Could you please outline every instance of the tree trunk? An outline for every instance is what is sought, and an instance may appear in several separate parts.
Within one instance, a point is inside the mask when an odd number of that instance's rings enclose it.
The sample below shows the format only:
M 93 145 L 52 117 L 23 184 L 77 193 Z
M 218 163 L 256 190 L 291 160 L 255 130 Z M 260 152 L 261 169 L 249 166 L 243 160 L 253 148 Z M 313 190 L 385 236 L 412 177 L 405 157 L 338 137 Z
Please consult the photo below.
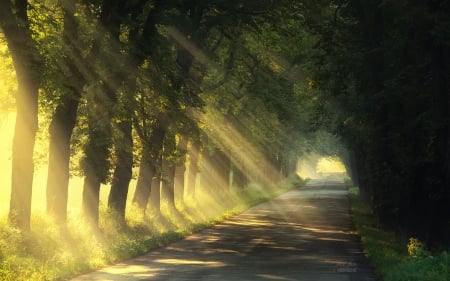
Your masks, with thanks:
M 93 174 L 88 174 L 85 176 L 82 197 L 82 215 L 90 225 L 94 227 L 98 227 L 99 219 L 99 197 L 101 182 L 97 176 Z
M 16 99 L 17 112 L 15 129 L 12 152 L 12 180 L 9 219 L 13 225 L 25 230 L 28 230 L 30 226 L 31 206 L 33 176 L 34 170 L 33 155 L 35 136 L 37 129 L 37 87 L 31 86 L 25 89 L 21 85 L 25 82 L 19 82 L 19 94 Z M 36 99 L 30 101 L 31 98 L 34 94 Z M 26 79 L 24 76 L 22 79 Z
M 47 213 L 55 218 L 58 223 L 66 223 L 67 213 L 68 190 L 70 165 L 70 141 L 73 130 L 76 123 L 77 110 L 79 103 L 79 98 L 73 98 L 70 94 L 66 94 L 57 108 L 50 124 L 49 133 L 50 137 L 48 171 L 46 195 L 47 197 Z
M 356 153 L 352 150 L 351 149 L 348 153 L 349 157 L 348 158 L 348 172 L 347 170 L 348 175 L 351 179 L 354 185 L 360 186 L 359 185 L 359 178 L 357 166 L 357 162 L 355 154 Z
M 240 188 L 244 188 L 246 187 L 248 183 L 248 179 L 244 171 L 237 166 L 233 166 L 237 169 L 234 169 L 233 174 L 235 186 Z
M 84 158 L 81 162 L 81 167 L 86 177 L 83 188 L 83 213 L 87 221 L 92 223 L 95 228 L 98 222 L 99 199 L 98 195 L 101 183 L 106 183 L 109 174 L 110 166 L 110 148 L 112 144 L 111 113 L 110 111 L 114 103 L 110 98 L 113 93 L 105 94 L 112 89 L 103 89 L 103 88 L 91 93 L 92 97 L 88 102 L 90 109 L 88 113 L 88 125 L 89 129 L 88 136 L 89 138 L 84 148 Z
M 175 135 L 171 132 L 169 132 L 164 139 L 162 159 L 161 166 L 161 182 L 162 180 L 161 189 L 161 194 L 163 197 L 162 199 L 167 202 L 170 207 L 175 207 L 174 179 L 175 175 L 175 164 L 173 159 L 176 151 L 176 140 Z
M 161 191 L 162 199 L 166 201 L 170 207 L 175 207 L 174 184 L 175 170 L 175 166 L 168 160 L 164 158 L 163 157 L 161 166 L 162 170 L 161 187 Z
M 175 199 L 180 201 L 182 203 L 184 200 L 185 188 L 186 180 L 185 182 L 186 167 L 184 163 L 183 165 L 175 166 L 174 185 L 175 195 Z
M 100 184 L 106 182 L 110 166 L 108 158 L 109 158 L 110 136 L 107 128 L 102 128 L 95 133 L 90 132 L 90 140 L 85 151 L 86 156 L 82 163 L 82 167 L 85 175 L 85 179 L 83 189 L 83 203 L 82 201 L 83 214 L 86 220 L 91 223 L 94 227 L 98 226 L 99 216 L 98 209 L 99 211 L 99 196 Z
M 188 155 L 189 159 L 189 164 L 187 170 L 186 196 L 189 197 L 193 198 L 195 196 L 196 184 L 197 176 L 199 168 L 198 167 L 198 161 L 199 153 L 198 148 L 199 150 L 198 142 L 195 142 L 191 144 Z
M 94 72 L 90 78 L 93 84 L 91 90 L 87 95 L 88 107 L 89 105 L 88 114 L 89 139 L 85 147 L 85 158 L 83 159 L 82 168 L 86 177 L 83 192 L 83 211 L 87 220 L 98 226 L 99 192 L 101 183 L 106 183 L 109 174 L 110 166 L 109 158 L 110 154 L 110 148 L 112 144 L 112 131 L 111 124 L 114 108 L 117 103 L 119 87 L 124 83 L 124 73 L 121 68 L 120 60 L 115 61 L 111 61 L 110 57 L 103 57 L 104 54 L 110 52 L 119 56 L 121 53 L 118 42 L 120 42 L 120 18 L 113 16 L 120 8 L 119 2 L 102 2 L 100 9 L 100 14 L 98 18 L 98 23 L 90 53 L 88 57 L 94 64 L 103 70 Z M 108 51 L 103 52 L 101 48 L 108 48 Z
M 108 207 L 114 211 L 121 219 L 125 219 L 125 213 L 129 184 L 132 176 L 133 156 L 132 124 L 131 120 L 118 121 L 115 141 L 115 148 L 117 160 L 116 166 L 113 175 L 108 202 Z
M 151 184 L 150 201 L 151 209 L 154 211 L 158 212 L 160 211 L 161 193 L 161 180 L 160 173 L 157 175 L 159 176 L 153 177 Z
M 236 178 L 235 171 L 235 167 L 232 160 L 230 158 L 230 164 L 229 162 L 230 169 L 229 167 L 230 171 L 229 184 L 230 189 L 235 186 L 236 186 L 235 183 L 236 179 L 235 176 Z
M 185 189 L 185 185 L 186 163 L 186 159 L 187 143 L 188 143 L 187 139 L 183 136 L 182 136 L 179 141 L 178 146 L 177 144 L 177 149 L 181 154 L 182 155 L 178 161 L 180 164 L 175 167 L 174 186 L 175 194 L 175 198 L 179 200 L 182 202 L 184 198 Z
M 35 139 L 38 123 L 38 89 L 40 81 L 40 68 L 42 59 L 37 48 L 36 43 L 32 38 L 27 14 L 28 6 L 28 1 L 18 1 L 14 2 L 7 0 L 0 0 L 0 26 L 6 38 L 9 49 L 11 53 L 16 73 L 18 85 L 18 89 L 16 97 L 16 122 L 12 148 L 12 167 L 11 192 L 9 216 L 9 220 L 11 224 L 25 230 L 29 230 L 30 226 L 31 206 L 33 175 L 34 171 L 33 154 Z
M 76 9 L 77 0 L 71 2 L 64 2 L 62 6 L 64 13 L 64 23 L 63 38 L 65 46 L 69 49 L 65 62 L 70 74 L 62 90 L 63 94 L 50 123 L 49 132 L 50 138 L 48 172 L 46 193 L 47 199 L 47 213 L 55 218 L 58 223 L 65 223 L 67 216 L 67 208 L 70 161 L 70 141 L 73 130 L 76 123 L 77 111 L 79 105 L 82 89 L 85 82 L 79 69 L 76 64 L 82 62 L 81 51 L 78 41 L 78 23 L 74 16 Z
M 211 158 L 209 150 L 206 148 L 201 151 L 200 172 L 200 187 L 202 192 L 209 192 L 212 190 L 213 182 L 214 182 L 212 177 L 211 170 L 212 169 L 211 164 Z
M 133 199 L 133 203 L 136 204 L 139 209 L 145 211 L 148 201 L 152 184 L 152 180 L 155 175 L 155 169 L 154 164 L 151 160 L 150 153 L 148 152 L 149 148 L 144 148 L 144 152 L 142 153 L 139 170 L 138 178 L 134 195 Z
M 161 203 L 161 196 L 162 174 L 162 155 L 160 155 L 154 165 L 155 165 L 155 175 L 152 179 L 151 183 L 150 200 L 150 209 L 154 212 L 160 213 Z

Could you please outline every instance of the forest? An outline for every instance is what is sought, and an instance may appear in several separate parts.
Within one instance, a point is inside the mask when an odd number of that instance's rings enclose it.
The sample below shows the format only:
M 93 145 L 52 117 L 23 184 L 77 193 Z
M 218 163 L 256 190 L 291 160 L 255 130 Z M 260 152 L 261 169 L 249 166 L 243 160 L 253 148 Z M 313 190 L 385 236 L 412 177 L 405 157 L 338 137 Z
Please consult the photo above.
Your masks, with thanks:
M 94 233 L 108 232 L 102 221 L 109 220 L 122 232 L 127 232 L 136 213 L 149 216 L 159 212 L 164 204 L 176 210 L 186 202 L 205 200 L 235 191 L 243 192 L 256 184 L 273 191 L 279 183 L 295 174 L 299 160 L 315 154 L 341 159 L 352 182 L 359 187 L 361 196 L 385 228 L 393 231 L 404 239 L 415 236 L 435 251 L 449 248 L 450 241 L 450 2 L 446 0 L 420 1 L 362 0 L 265 0 L 261 1 L 247 0 L 94 0 L 0 0 L 0 126 L 3 130 L 0 151 L 1 185 L 0 232 L 2 244 L 13 236 L 20 241 L 38 229 L 40 222 L 32 205 L 37 201 L 44 205 L 44 212 L 64 237 L 64 226 L 72 224 L 79 215 Z M 0 277 L 5 277 L 13 265 L 0 247 Z M 80 212 L 72 210 L 70 203 L 73 189 L 79 190 Z M 45 174 L 44 180 L 37 182 L 38 172 Z M 70 185 L 74 178 L 79 179 L 77 186 Z

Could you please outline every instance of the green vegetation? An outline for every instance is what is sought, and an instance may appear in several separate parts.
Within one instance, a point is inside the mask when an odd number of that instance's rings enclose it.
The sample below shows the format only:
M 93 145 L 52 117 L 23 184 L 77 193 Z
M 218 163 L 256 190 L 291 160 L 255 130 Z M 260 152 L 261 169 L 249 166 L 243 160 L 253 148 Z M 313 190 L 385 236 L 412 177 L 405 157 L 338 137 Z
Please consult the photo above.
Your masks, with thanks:
M 103 207 L 101 213 L 100 230 L 92 230 L 82 221 L 69 218 L 67 226 L 62 227 L 49 220 L 47 216 L 35 214 L 32 219 L 34 226 L 29 233 L 23 233 L 6 224 L 5 218 L 1 218 L 0 233 L 1 258 L 0 271 L 0 279 L 5 281 L 34 280 L 52 280 L 81 273 L 144 253 L 152 249 L 166 245 L 192 233 L 218 223 L 231 216 L 241 212 L 255 204 L 273 197 L 292 188 L 294 182 L 298 185 L 299 179 L 289 178 L 281 183 L 274 189 L 268 189 L 260 186 L 254 185 L 244 190 L 233 190 L 229 193 L 219 195 L 203 194 L 200 201 L 187 200 L 182 204 L 178 203 L 175 210 L 165 203 L 159 216 L 148 213 L 144 216 L 137 208 L 127 213 L 128 222 L 123 224 Z
M 363 202 L 359 196 L 357 187 L 352 187 L 350 192 L 352 201 L 352 210 L 353 220 L 358 233 L 361 237 L 363 248 L 376 272 L 380 276 L 382 281 L 445 281 L 449 280 L 450 274 L 450 255 L 448 251 L 440 251 L 432 253 L 427 249 L 426 245 L 417 238 L 401 239 L 394 233 L 383 228 L 371 209 Z

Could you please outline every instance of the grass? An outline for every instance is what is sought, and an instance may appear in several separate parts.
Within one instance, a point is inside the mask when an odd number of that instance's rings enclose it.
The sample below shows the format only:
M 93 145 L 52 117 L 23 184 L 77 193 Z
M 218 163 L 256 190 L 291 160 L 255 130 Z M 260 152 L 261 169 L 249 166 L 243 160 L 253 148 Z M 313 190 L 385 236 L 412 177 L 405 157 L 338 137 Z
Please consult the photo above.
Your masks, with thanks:
M 358 189 L 353 187 L 349 191 L 352 201 L 352 207 L 353 219 L 357 230 L 361 237 L 363 247 L 371 263 L 380 279 L 384 281 L 450 281 L 450 255 L 446 250 L 439 253 L 431 254 L 426 248 L 426 246 L 417 239 L 412 237 L 407 241 L 401 241 L 394 233 L 384 230 L 377 219 L 373 215 L 371 210 L 358 196 Z
M 127 209 L 126 224 L 118 223 L 113 214 L 109 212 L 102 206 L 101 210 L 100 231 L 93 231 L 73 215 L 69 216 L 69 220 L 66 226 L 59 226 L 55 224 L 42 212 L 35 210 L 32 215 L 32 230 L 28 233 L 23 233 L 9 226 L 6 222 L 6 215 L 0 216 L 0 280 L 8 281 L 35 280 L 64 280 L 72 276 L 100 267 L 133 257 L 155 248 L 163 246 L 180 239 L 189 234 L 211 226 L 260 202 L 278 195 L 300 184 L 301 180 L 294 178 L 290 178 L 275 188 L 270 189 L 256 185 L 252 185 L 245 189 L 234 189 L 230 192 L 225 194 L 198 194 L 196 200 L 189 199 L 182 203 L 177 201 L 176 208 L 170 207 L 163 202 L 161 208 L 161 213 L 149 212 L 145 214 L 131 207 Z

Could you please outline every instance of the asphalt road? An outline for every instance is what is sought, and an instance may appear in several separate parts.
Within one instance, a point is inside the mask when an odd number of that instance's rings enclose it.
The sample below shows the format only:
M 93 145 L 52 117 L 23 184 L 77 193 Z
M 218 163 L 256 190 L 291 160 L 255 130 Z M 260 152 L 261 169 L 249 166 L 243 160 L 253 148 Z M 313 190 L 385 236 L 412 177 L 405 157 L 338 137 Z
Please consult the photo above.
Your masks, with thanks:
M 337 181 L 326 181 L 314 180 L 306 187 L 288 192 L 277 198 L 254 207 L 243 213 L 215 226 L 188 237 L 165 248 L 155 250 L 131 260 L 84 275 L 76 277 L 72 281 L 100 280 L 104 281 L 165 280 L 175 281 L 222 280 L 244 280 L 251 281 L 274 280 L 319 281 L 375 281 L 360 246 L 359 239 L 352 231 L 351 220 L 349 213 L 349 203 L 345 186 Z

